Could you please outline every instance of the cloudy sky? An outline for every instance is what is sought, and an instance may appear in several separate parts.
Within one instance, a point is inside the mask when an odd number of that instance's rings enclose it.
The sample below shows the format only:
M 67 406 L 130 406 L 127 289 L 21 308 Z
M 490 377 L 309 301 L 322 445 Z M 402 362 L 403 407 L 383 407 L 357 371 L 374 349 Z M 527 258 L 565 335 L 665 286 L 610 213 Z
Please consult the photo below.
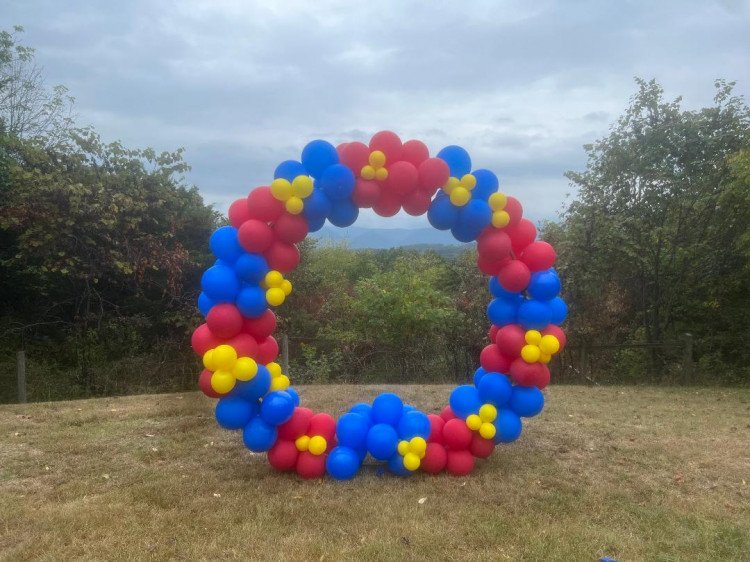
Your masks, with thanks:
M 404 138 L 420 138 L 435 152 L 447 144 L 460 144 L 469 150 L 476 166 L 496 170 L 504 190 L 519 197 L 535 218 L 554 218 L 570 190 L 563 171 L 584 167 L 583 144 L 604 135 L 635 90 L 633 76 L 659 79 L 670 97 L 683 95 L 686 107 L 695 108 L 711 102 L 714 78 L 736 79 L 738 93 L 750 94 L 750 6 L 743 0 L 585 1 L 429 1 L 380 0 L 376 2 L 329 1 L 129 0 L 124 2 L 40 0 L 1 0 L 0 25 L 6 29 L 17 23 L 25 27 L 24 43 L 33 46 L 51 84 L 64 83 L 76 98 L 80 124 L 93 124 L 105 139 L 165 150 L 183 146 L 192 170 L 187 180 L 199 186 L 206 200 L 224 211 L 230 202 L 255 186 L 267 184 L 278 161 L 298 156 L 303 144 L 316 137 L 332 141 L 365 140 L 379 129 L 392 129 Z M 427 221 L 400 215 L 386 222 L 366 213 L 358 225 L 421 226 Z

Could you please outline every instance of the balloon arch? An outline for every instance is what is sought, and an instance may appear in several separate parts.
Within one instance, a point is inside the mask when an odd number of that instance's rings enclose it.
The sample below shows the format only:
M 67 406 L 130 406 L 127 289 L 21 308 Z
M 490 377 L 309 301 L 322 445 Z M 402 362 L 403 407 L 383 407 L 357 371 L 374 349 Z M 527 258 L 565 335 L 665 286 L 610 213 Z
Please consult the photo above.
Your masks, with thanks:
M 460 146 L 447 146 L 431 158 L 425 144 L 414 139 L 403 143 L 396 134 L 385 130 L 374 135 L 368 144 L 353 142 L 335 146 L 317 139 L 304 146 L 300 160 L 283 161 L 276 169 L 270 186 L 258 187 L 229 207 L 230 224 L 214 231 L 209 244 L 217 262 L 204 273 L 198 305 L 206 321 L 193 332 L 192 347 L 204 362 L 198 385 L 206 395 L 217 399 L 215 417 L 222 428 L 242 431 L 244 445 L 254 452 L 266 452 L 271 466 L 279 471 L 295 471 L 305 479 L 328 475 L 341 481 L 354 477 L 369 454 L 395 474 L 405 476 L 417 472 L 465 475 L 473 470 L 476 458 L 487 458 L 498 444 L 514 442 L 522 431 L 522 418 L 539 415 L 545 402 L 541 390 L 550 382 L 549 360 L 565 346 L 566 338 L 560 327 L 568 311 L 559 294 L 561 283 L 553 267 L 556 255 L 549 243 L 537 241 L 534 223 L 522 217 L 522 204 L 498 191 L 497 175 L 486 169 L 473 170 L 469 154 Z M 423 413 L 391 393 L 382 393 L 370 404 L 358 403 L 338 419 L 300 406 L 299 396 L 277 362 L 276 318 L 270 307 L 280 306 L 293 289 L 285 276 L 299 264 L 300 254 L 295 244 L 323 226 L 326 220 L 339 228 L 354 224 L 361 208 L 372 208 L 379 216 L 392 216 L 402 209 L 414 217 L 426 213 L 430 224 L 440 230 L 448 230 L 461 242 L 477 241 L 479 269 L 488 276 L 491 299 L 487 309 L 490 343 L 482 350 L 472 384 L 456 387 L 440 415 Z

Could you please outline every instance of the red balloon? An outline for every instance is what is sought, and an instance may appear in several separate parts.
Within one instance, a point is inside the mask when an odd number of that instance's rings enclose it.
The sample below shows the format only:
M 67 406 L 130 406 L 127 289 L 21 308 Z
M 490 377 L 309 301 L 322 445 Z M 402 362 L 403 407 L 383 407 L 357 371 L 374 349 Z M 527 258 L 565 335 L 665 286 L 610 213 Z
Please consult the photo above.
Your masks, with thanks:
M 399 161 L 388 166 L 388 177 L 385 182 L 386 188 L 402 196 L 416 190 L 418 178 L 417 168 L 411 163 L 404 161 Z
M 235 305 L 226 303 L 214 305 L 209 311 L 206 318 L 206 323 L 214 336 L 221 339 L 230 339 L 240 333 L 243 323 L 243 317 Z
M 510 366 L 510 362 L 508 358 L 502 354 L 497 346 L 493 342 L 484 348 L 480 354 L 480 363 L 483 368 L 489 372 L 507 373 Z
M 261 340 L 271 335 L 276 328 L 276 317 L 272 310 L 268 309 L 259 317 L 255 318 L 244 318 L 242 331 L 251 335 L 257 339 Z
M 325 467 L 326 455 L 314 455 L 308 451 L 300 453 L 297 460 L 296 469 L 297 473 L 303 478 L 308 479 L 321 478 L 325 473 Z
M 317 435 L 324 437 L 328 443 L 330 449 L 335 436 L 336 423 L 335 419 L 330 414 L 324 413 L 318 413 L 311 417 L 308 433 L 311 437 Z
M 345 144 L 339 152 L 340 162 L 349 168 L 354 173 L 355 177 L 359 177 L 361 170 L 364 166 L 368 165 L 368 161 L 370 150 L 368 146 L 361 142 L 353 142 Z
M 278 356 L 279 350 L 278 344 L 273 336 L 267 336 L 265 339 L 258 341 L 258 348 L 256 360 L 259 364 L 266 365 L 269 363 L 274 362 Z
M 370 150 L 374 151 L 378 150 L 383 152 L 386 157 L 386 168 L 390 169 L 390 165 L 401 159 L 403 148 L 400 138 L 394 133 L 390 131 L 382 131 L 375 134 L 370 141 L 369 146 Z
M 443 160 L 439 158 L 429 158 L 419 165 L 418 170 L 419 185 L 421 190 L 426 192 L 431 196 L 440 188 L 446 184 L 450 175 L 450 170 L 447 163 Z
M 513 324 L 504 326 L 498 330 L 494 340 L 500 352 L 505 356 L 514 358 L 519 357 L 522 349 L 526 345 L 525 338 L 525 330 L 518 325 Z
M 469 449 L 473 456 L 479 458 L 488 458 L 493 452 L 495 445 L 493 439 L 485 439 L 478 433 L 473 433 L 472 440 Z
M 204 323 L 197 327 L 194 331 L 191 337 L 191 345 L 196 354 L 202 357 L 208 350 L 220 345 L 221 341 L 213 335 L 207 324 Z
M 372 206 L 375 213 L 384 217 L 388 217 L 396 215 L 401 207 L 401 200 L 393 193 L 385 191 L 381 191 L 381 195 L 378 201 Z
M 463 476 L 472 472 L 475 465 L 475 459 L 469 450 L 449 450 L 447 453 L 446 471 L 455 476 Z
M 360 208 L 371 208 L 379 200 L 381 192 L 381 187 L 377 182 L 360 178 L 358 178 L 355 184 L 355 188 L 352 197 L 353 202 Z
M 225 343 L 231 346 L 236 350 L 238 357 L 244 357 L 257 358 L 258 350 L 258 344 L 255 338 L 247 333 L 240 333 Z
M 308 221 L 301 215 L 295 215 L 284 212 L 273 225 L 273 230 L 277 239 L 287 243 L 296 243 L 305 239 L 309 231 Z
M 425 144 L 418 140 L 410 140 L 403 144 L 402 160 L 409 162 L 417 167 L 424 161 L 429 158 L 429 150 Z
M 298 249 L 295 245 L 280 241 L 274 241 L 264 253 L 264 256 L 270 268 L 284 273 L 288 273 L 294 270 L 299 263 L 300 258 L 300 254 Z
M 430 422 L 431 428 L 430 434 L 428 440 L 429 442 L 442 443 L 443 441 L 442 431 L 445 424 L 445 420 L 441 417 L 435 414 L 429 414 L 428 418 Z
M 425 472 L 429 474 L 437 474 L 443 471 L 446 465 L 448 455 L 446 449 L 441 444 L 434 442 L 428 442 L 424 457 L 421 461 L 420 468 Z
M 536 228 L 533 222 L 524 218 L 519 221 L 515 226 L 507 226 L 504 230 L 510 238 L 513 251 L 517 256 L 530 244 L 536 239 Z
M 278 440 L 286 440 L 293 441 L 303 435 L 307 434 L 313 414 L 311 409 L 300 407 L 296 407 L 290 419 L 286 422 L 278 426 Z
M 560 345 L 559 351 L 563 350 L 566 344 L 567 340 L 565 333 L 560 327 L 552 324 L 549 324 L 542 332 L 543 335 L 551 335 L 555 337 L 558 341 Z
M 443 428 L 443 441 L 446 447 L 450 449 L 467 449 L 471 442 L 473 432 L 468 427 L 463 419 L 455 418 L 446 422 Z
M 279 439 L 267 453 L 269 463 L 276 471 L 290 471 L 294 469 L 297 463 L 299 453 L 294 442 L 289 440 L 285 440 Z
M 550 381 L 551 375 L 548 366 L 545 364 L 541 364 L 541 368 L 536 372 L 535 377 L 532 382 L 533 386 L 535 386 L 541 390 L 547 387 Z
M 247 251 L 251 253 L 261 253 L 265 251 L 270 247 L 274 240 L 274 233 L 270 226 L 265 222 L 255 219 L 251 219 L 244 222 L 238 229 L 238 239 L 241 246 Z
M 442 410 L 440 414 L 440 417 L 446 422 L 452 419 L 455 419 L 456 417 L 449 405 L 446 405 Z
M 478 254 L 477 261 L 477 265 L 481 272 L 487 275 L 496 275 L 502 267 L 510 261 L 510 258 L 500 261 L 493 261 L 489 260 L 480 254 Z
M 531 279 L 531 273 L 526 264 L 518 260 L 512 260 L 503 266 L 498 272 L 497 277 L 500 284 L 505 290 L 512 292 L 519 292 L 526 289 Z
M 509 236 L 503 231 L 493 228 L 487 228 L 482 232 L 477 241 L 477 247 L 479 254 L 490 261 L 497 262 L 505 260 L 510 256 L 511 250 L 511 242 Z
M 269 186 L 258 187 L 251 191 L 247 198 L 249 211 L 249 218 L 267 222 L 275 221 L 285 210 L 285 206 L 283 202 L 278 200 L 271 194 L 270 187 Z
M 239 228 L 245 221 L 250 219 L 250 214 L 248 206 L 248 198 L 242 198 L 233 202 L 228 209 L 228 214 L 229 220 L 232 226 Z
M 428 211 L 431 201 L 430 196 L 424 192 L 419 190 L 415 190 L 404 198 L 403 203 L 403 208 L 406 213 L 413 216 L 420 216 Z
M 213 373 L 205 368 L 201 373 L 199 379 L 199 387 L 204 394 L 209 397 L 214 398 L 219 398 L 221 395 L 215 391 L 211 385 L 211 378 Z
M 520 257 L 521 261 L 527 265 L 529 269 L 533 272 L 543 271 L 548 269 L 553 266 L 556 258 L 556 254 L 553 248 L 549 243 L 542 241 L 536 241 L 526 247 Z
M 522 217 L 523 209 L 521 204 L 516 198 L 509 196 L 507 199 L 506 205 L 504 209 L 509 215 L 509 226 L 513 226 L 519 223 Z
M 496 341 L 496 337 L 499 330 L 499 327 L 493 324 L 490 328 L 488 334 L 490 342 L 492 342 Z
M 547 367 L 542 363 L 527 363 L 520 357 L 512 361 L 509 371 L 509 374 L 515 383 L 522 386 L 536 386 L 537 380 L 544 380 L 544 371 Z

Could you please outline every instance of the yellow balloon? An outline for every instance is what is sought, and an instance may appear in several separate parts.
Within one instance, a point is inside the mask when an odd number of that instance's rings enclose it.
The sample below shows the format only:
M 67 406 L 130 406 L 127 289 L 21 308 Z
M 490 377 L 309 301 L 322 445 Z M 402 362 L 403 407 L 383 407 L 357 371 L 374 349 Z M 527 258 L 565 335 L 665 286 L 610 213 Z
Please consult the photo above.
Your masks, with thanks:
M 455 188 L 460 186 L 460 182 L 458 178 L 451 176 L 447 181 L 443 189 L 446 193 L 450 195 Z
M 475 414 L 472 414 L 467 417 L 466 421 L 466 425 L 472 430 L 478 430 L 482 423 L 481 417 Z
M 291 282 L 290 281 L 285 279 L 282 283 L 280 287 L 286 296 L 290 295 L 292 291 L 293 287 Z
M 367 180 L 371 180 L 375 179 L 376 171 L 375 173 L 375 168 L 369 165 L 365 165 L 361 170 L 360 175 L 363 179 Z
M 462 186 L 458 186 L 452 190 L 449 197 L 451 202 L 452 203 L 457 206 L 462 206 L 466 205 L 469 201 L 471 197 L 470 191 Z
M 386 162 L 386 155 L 381 151 L 377 150 L 370 153 L 368 160 L 370 165 L 374 168 L 380 168 L 384 166 Z
M 503 210 L 493 212 L 492 217 L 492 225 L 496 228 L 503 228 L 507 226 L 510 221 L 510 217 L 508 213 Z
M 313 184 L 312 179 L 308 176 L 304 175 L 296 176 L 292 182 L 292 190 L 293 194 L 299 198 L 303 199 L 308 197 L 312 193 L 313 189 Z
M 324 453 L 327 447 L 327 442 L 325 438 L 319 435 L 315 435 L 310 439 L 308 448 L 309 452 L 315 455 L 320 455 Z
M 484 422 L 493 422 L 497 417 L 497 410 L 495 406 L 491 404 L 487 403 L 487 404 L 482 405 L 479 411 L 479 415 L 480 419 Z
M 539 346 L 542 340 L 542 334 L 537 330 L 528 330 L 525 334 L 525 339 L 526 343 L 532 345 Z
M 220 370 L 213 373 L 211 380 L 211 386 L 216 393 L 225 394 L 231 391 L 234 387 L 236 382 L 235 377 L 229 372 Z
M 476 185 L 476 177 L 471 174 L 466 174 L 460 179 L 460 184 L 468 190 L 473 190 Z
M 303 435 L 295 440 L 295 445 L 298 451 L 307 451 L 309 447 L 311 439 L 308 435 Z
M 551 355 L 543 353 L 542 354 L 541 352 L 539 361 L 542 363 L 546 364 L 550 362 L 552 357 Z
M 382 167 L 381 168 L 377 168 L 375 172 L 375 179 L 379 181 L 383 181 L 387 179 L 388 175 L 388 171 L 386 168 Z
M 283 281 L 283 275 L 281 272 L 274 270 L 270 270 L 265 276 L 264 280 L 269 288 L 272 287 L 279 287 Z
M 209 349 L 203 356 L 202 361 L 203 359 L 203 364 L 205 368 L 211 371 L 216 371 L 216 366 L 213 359 L 213 349 Z
M 212 360 L 217 370 L 230 371 L 232 370 L 237 360 L 237 354 L 235 349 L 231 345 L 223 344 L 216 347 L 213 351 Z
M 291 214 L 296 215 L 300 214 L 303 210 L 304 206 L 303 200 L 296 196 L 292 196 L 286 201 L 285 206 L 286 210 Z
M 418 469 L 420 465 L 420 460 L 418 456 L 413 453 L 407 453 L 404 457 L 403 463 L 405 468 L 410 471 L 414 471 Z
M 540 358 L 541 354 L 540 350 L 537 346 L 533 345 L 527 345 L 522 348 L 521 356 L 525 362 L 530 363 L 536 363 Z
M 544 335 L 541 339 L 539 346 L 542 352 L 546 354 L 551 355 L 556 353 L 560 350 L 560 345 L 558 339 L 553 335 Z
M 242 381 L 246 381 L 250 380 L 256 376 L 258 369 L 257 363 L 251 357 L 241 357 L 237 359 L 232 372 L 235 378 Z
M 290 387 L 290 382 L 289 378 L 285 375 L 280 375 L 280 376 L 272 378 L 271 382 L 270 389 L 274 391 L 281 390 L 285 390 Z
M 278 178 L 273 180 L 271 184 L 270 189 L 272 194 L 276 199 L 281 201 L 285 201 L 291 197 L 293 193 L 292 188 L 292 184 L 287 180 L 282 178 Z
M 479 430 L 480 435 L 485 439 L 494 439 L 496 432 L 496 427 L 491 423 L 483 423 Z
M 490 207 L 493 211 L 499 211 L 505 209 L 507 202 L 507 197 L 504 193 L 498 192 L 494 192 L 488 199 L 488 203 Z
M 427 443 L 425 439 L 418 436 L 411 439 L 409 443 L 409 450 L 420 458 L 424 457 L 426 451 Z
M 401 440 L 403 441 L 399 441 L 397 449 L 399 454 L 402 456 L 406 455 L 409 451 L 409 442 L 405 440 Z
M 266 293 L 266 299 L 269 305 L 274 306 L 280 306 L 284 301 L 286 297 L 284 291 L 280 288 L 275 287 L 267 290 Z
M 280 364 L 276 362 L 272 362 L 265 365 L 269 372 L 272 378 L 274 378 L 282 375 L 282 368 Z

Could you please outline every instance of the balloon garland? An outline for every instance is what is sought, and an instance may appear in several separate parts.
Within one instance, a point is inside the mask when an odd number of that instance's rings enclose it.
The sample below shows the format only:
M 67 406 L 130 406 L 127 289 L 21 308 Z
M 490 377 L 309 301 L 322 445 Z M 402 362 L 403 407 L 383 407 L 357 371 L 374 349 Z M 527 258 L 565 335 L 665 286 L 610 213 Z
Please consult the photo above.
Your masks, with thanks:
M 414 139 L 403 143 L 396 134 L 385 130 L 374 135 L 368 145 L 357 141 L 336 146 L 317 139 L 304 146 L 300 160 L 286 160 L 277 166 L 271 185 L 256 188 L 229 207 L 230 224 L 214 231 L 209 243 L 217 262 L 203 274 L 198 306 L 206 321 L 193 332 L 192 347 L 204 362 L 198 385 L 208 397 L 218 398 L 214 415 L 222 428 L 242 431 L 244 445 L 254 452 L 266 452 L 270 465 L 278 471 L 295 471 L 305 479 L 328 475 L 343 481 L 356 475 L 367 456 L 385 463 L 394 474 L 405 476 L 417 472 L 463 475 L 473 471 L 475 459 L 489 457 L 497 444 L 510 443 L 521 435 L 523 418 L 538 415 L 545 404 L 542 390 L 550 382 L 549 362 L 567 343 L 560 326 L 567 314 L 567 306 L 559 296 L 561 282 L 553 266 L 557 255 L 548 243 L 536 240 L 535 224 L 523 217 L 519 201 L 498 191 L 498 178 L 486 169 L 473 170 L 469 154 L 460 146 L 448 146 L 431 158 L 425 144 Z M 277 361 L 279 349 L 273 334 L 277 320 L 270 307 L 281 306 L 294 287 L 284 276 L 297 267 L 300 257 L 296 244 L 328 222 L 340 228 L 354 224 L 361 208 L 372 208 L 379 216 L 393 216 L 401 209 L 413 216 L 425 214 L 433 227 L 449 231 L 461 242 L 477 241 L 479 270 L 490 276 L 489 289 L 493 297 L 487 309 L 490 343 L 482 351 L 472 384 L 455 387 L 441 415 L 423 413 L 391 393 L 382 393 L 370 404 L 358 403 L 338 419 L 305 408 Z

